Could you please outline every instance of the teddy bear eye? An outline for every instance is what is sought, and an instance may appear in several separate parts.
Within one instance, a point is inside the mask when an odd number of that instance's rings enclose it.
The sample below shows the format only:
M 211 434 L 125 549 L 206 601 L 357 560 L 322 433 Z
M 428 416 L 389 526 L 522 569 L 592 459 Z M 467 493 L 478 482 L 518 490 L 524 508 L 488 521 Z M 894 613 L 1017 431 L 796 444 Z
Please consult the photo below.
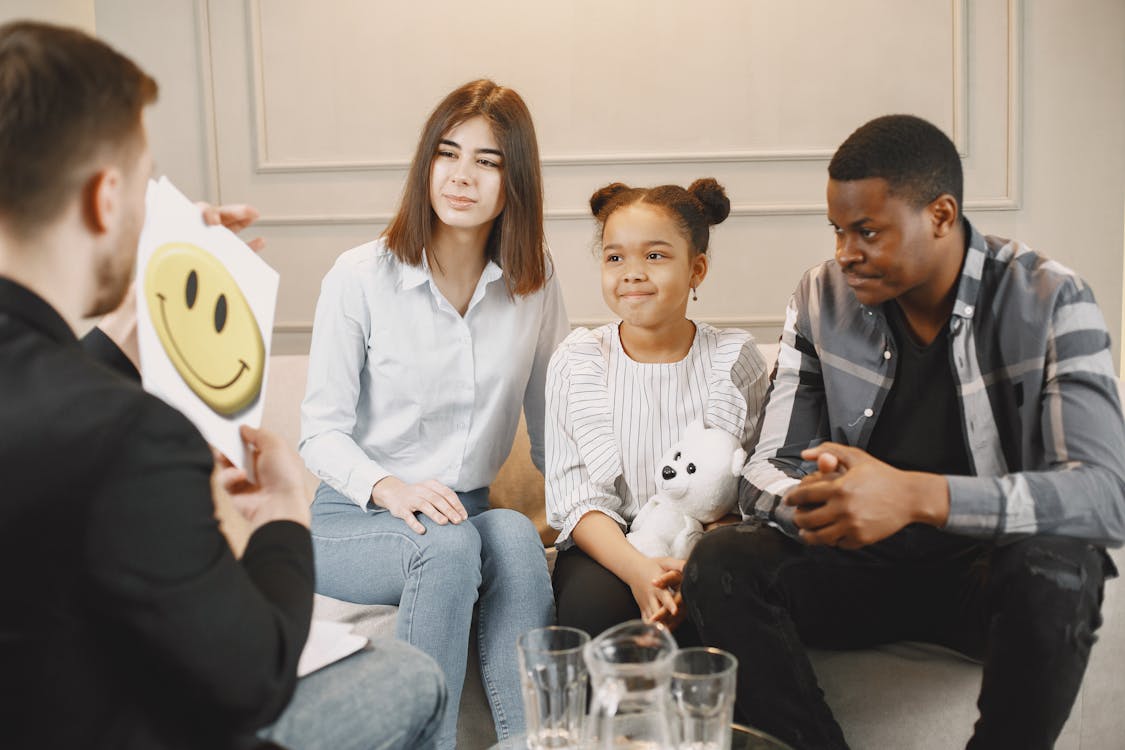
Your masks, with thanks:
M 696 470 L 696 467 L 694 463 L 689 463 L 686 468 L 687 473 L 690 474 L 694 474 Z
M 681 452 L 677 451 L 674 456 L 672 460 L 676 461 L 680 460 L 681 456 Z

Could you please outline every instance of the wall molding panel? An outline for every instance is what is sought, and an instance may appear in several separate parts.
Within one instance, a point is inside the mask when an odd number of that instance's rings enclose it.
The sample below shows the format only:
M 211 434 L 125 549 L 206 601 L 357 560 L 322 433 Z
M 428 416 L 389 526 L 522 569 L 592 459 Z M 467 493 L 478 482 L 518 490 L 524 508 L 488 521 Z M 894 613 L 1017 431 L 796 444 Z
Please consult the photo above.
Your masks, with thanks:
M 409 155 L 394 159 L 298 160 L 271 157 L 268 151 L 268 128 L 265 76 L 262 47 L 261 0 L 244 0 L 248 23 L 251 97 L 253 106 L 254 174 L 279 175 L 391 172 L 400 180 L 409 166 Z M 667 152 L 543 154 L 540 161 L 545 168 L 585 167 L 687 165 L 757 164 L 762 163 L 829 162 L 834 148 L 781 148 L 683 152 Z M 1020 155 L 1022 66 L 1020 42 L 1021 0 L 1005 0 L 1007 20 L 1006 103 L 1004 143 L 1005 153 L 1004 190 L 995 195 L 967 199 L 965 209 L 979 211 L 1017 210 L 1020 206 Z M 971 156 L 969 133 L 969 58 L 970 11 L 968 0 L 949 0 L 953 23 L 951 67 L 952 111 L 951 135 L 964 159 Z M 298 213 L 284 215 L 266 214 L 263 225 L 355 224 L 385 224 L 389 219 L 393 206 L 384 211 L 360 214 Z M 818 215 L 823 212 L 822 202 L 758 202 L 732 205 L 732 216 Z M 584 207 L 547 208 L 548 220 L 584 219 L 589 214 Z M 202 55 L 210 68 L 210 40 L 203 39 Z M 205 19 L 206 2 L 197 0 Z
M 404 171 L 409 167 L 410 155 L 395 159 L 293 160 L 271 158 L 268 152 L 268 131 L 261 14 L 261 0 L 244 0 L 249 18 L 250 48 L 252 71 L 251 86 L 254 103 L 255 159 L 255 172 L 262 174 L 361 171 Z M 835 147 L 759 150 L 734 150 L 687 152 L 542 154 L 541 163 L 544 167 L 685 164 L 745 163 L 766 162 L 829 161 Z M 950 0 L 953 21 L 951 78 L 953 94 L 951 103 L 952 119 L 950 136 L 963 157 L 969 156 L 966 140 L 968 125 L 968 88 L 966 80 L 968 68 L 968 0 Z M 1009 15 L 1018 14 L 1019 0 L 1009 0 Z M 1019 65 L 1008 65 L 1018 87 Z
M 718 328 L 739 328 L 749 331 L 760 343 L 773 343 L 777 341 L 784 325 L 784 317 L 761 316 L 750 318 L 726 317 L 693 317 L 693 320 L 706 323 Z M 274 354 L 306 354 L 309 350 L 312 327 L 311 322 L 278 324 L 274 326 L 271 350 Z M 613 321 L 608 315 L 594 318 L 572 319 L 570 323 L 572 329 L 583 327 L 592 329 Z
M 266 257 L 283 275 L 276 330 L 286 341 L 306 340 L 321 278 L 337 255 L 387 225 L 396 207 L 418 127 L 435 102 L 432 92 L 482 74 L 513 85 L 528 99 L 540 132 L 548 236 L 572 320 L 603 321 L 607 316 L 589 249 L 593 226 L 585 200 L 596 187 L 617 179 L 632 184 L 680 183 L 711 174 L 725 184 L 732 199 L 731 219 L 715 230 L 715 266 L 697 311 L 701 320 L 736 321 L 756 331 L 771 327 L 803 270 L 827 256 L 833 245 L 824 220 L 824 171 L 837 143 L 860 122 L 849 111 L 916 111 L 946 126 L 964 160 L 968 212 L 1018 212 L 1022 205 L 1022 0 L 923 0 L 906 5 L 893 0 L 858 0 L 843 10 L 832 0 L 816 0 L 812 10 L 770 0 L 700 0 L 697 15 L 717 19 L 684 33 L 679 0 L 624 0 L 609 7 L 591 0 L 549 6 L 529 4 L 502 14 L 495 49 L 469 44 L 464 55 L 432 54 L 457 40 L 421 23 L 461 6 L 447 0 L 415 7 L 382 0 L 325 0 L 314 9 L 291 0 L 195 0 L 213 174 L 212 197 L 254 203 L 263 214 L 258 223 L 270 246 Z M 672 107 L 639 94 L 654 82 L 620 61 L 639 56 L 649 41 L 700 37 L 703 50 L 730 63 L 722 77 L 667 84 Z M 610 67 L 613 53 L 597 24 L 574 21 L 595 8 L 608 26 L 643 6 L 649 26 L 620 42 L 625 48 L 612 80 L 591 75 L 581 50 L 602 49 Z M 841 37 L 871 27 L 888 33 L 904 22 L 932 32 L 897 49 L 902 64 L 887 67 L 869 50 L 842 56 L 833 53 Z M 399 67 L 380 69 L 378 43 L 394 44 L 390 29 L 416 47 Z M 585 112 L 591 101 L 615 106 L 566 128 L 564 113 Z M 630 133 L 653 107 L 652 132 Z M 694 114 L 678 106 L 680 100 L 704 103 Z M 662 68 L 652 75 L 672 81 L 676 71 Z M 482 0 L 485 14 L 504 0 Z M 811 12 L 824 17 L 819 25 L 806 22 Z M 697 123 L 715 122 L 714 133 Z
M 472 77 L 490 77 L 521 92 L 534 115 L 543 162 L 547 238 L 572 322 L 595 325 L 610 318 L 601 295 L 594 223 L 586 211 L 589 194 L 609 181 L 651 186 L 713 176 L 726 186 L 733 205 L 731 218 L 712 231 L 711 270 L 690 315 L 716 325 L 738 325 L 767 339 L 803 271 L 831 256 L 834 242 L 824 215 L 825 168 L 833 150 L 856 125 L 884 112 L 914 112 L 947 129 L 963 158 L 966 213 L 982 231 L 1023 241 L 1080 274 L 1094 290 L 1110 327 L 1115 362 L 1123 362 L 1125 244 L 1125 5 L 1119 0 L 1084 0 L 1080 9 L 1054 0 L 633 0 L 569 0 L 552 3 L 476 0 L 469 13 L 459 0 L 408 3 L 380 0 L 18 0 L 0 16 L 41 18 L 89 28 L 142 65 L 161 83 L 161 97 L 148 113 L 150 143 L 158 168 L 188 194 L 215 202 L 249 202 L 263 217 L 247 235 L 266 238 L 264 257 L 281 275 L 276 337 L 290 353 L 306 347 L 321 279 L 342 251 L 373 238 L 395 211 L 420 124 L 443 94 Z

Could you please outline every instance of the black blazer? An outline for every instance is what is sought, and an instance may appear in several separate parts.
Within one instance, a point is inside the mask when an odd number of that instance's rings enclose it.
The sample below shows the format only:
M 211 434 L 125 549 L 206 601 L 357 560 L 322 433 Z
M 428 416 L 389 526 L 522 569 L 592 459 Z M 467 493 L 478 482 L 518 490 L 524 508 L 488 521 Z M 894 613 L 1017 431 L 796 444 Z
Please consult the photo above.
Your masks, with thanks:
M 257 728 L 274 720 L 289 700 L 296 682 L 296 665 L 310 624 L 313 583 L 312 551 L 308 530 L 293 522 L 273 522 L 252 535 L 242 559 L 237 561 L 216 523 L 209 481 L 213 460 L 203 438 L 183 415 L 140 389 L 134 369 L 112 343 L 96 332 L 86 352 L 54 309 L 28 289 L 0 277 L 0 597 L 0 693 L 0 746 L 22 748 L 220 748 L 241 745 Z M 109 368 L 89 352 L 113 363 Z

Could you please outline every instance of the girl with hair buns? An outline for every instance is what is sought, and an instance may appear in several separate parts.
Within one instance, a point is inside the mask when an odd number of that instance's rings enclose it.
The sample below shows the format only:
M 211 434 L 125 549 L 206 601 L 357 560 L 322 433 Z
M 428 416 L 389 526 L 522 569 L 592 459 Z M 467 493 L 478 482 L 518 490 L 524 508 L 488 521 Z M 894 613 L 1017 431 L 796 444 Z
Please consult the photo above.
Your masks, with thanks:
M 413 158 L 399 211 L 381 237 L 343 253 L 323 281 L 313 329 L 300 451 L 310 470 L 322 480 L 311 509 L 318 593 L 361 604 L 399 604 L 396 635 L 431 655 L 444 670 L 449 697 L 437 745 L 453 748 L 474 605 L 480 610 L 476 650 L 498 737 L 502 740 L 525 730 L 515 644 L 520 633 L 553 622 L 553 602 L 542 542 L 530 519 L 513 510 L 489 509 L 488 488 L 510 451 L 523 407 L 536 466 L 543 468 L 544 379 L 550 356 L 569 328 L 558 281 L 553 274 L 544 244 L 540 166 L 534 129 L 527 107 L 517 92 L 480 79 L 452 91 L 429 116 Z
M 728 430 L 749 453 L 757 437 L 759 412 L 768 384 L 766 363 L 748 333 L 735 329 L 721 330 L 687 318 L 687 305 L 707 275 L 710 227 L 728 217 L 730 204 L 722 187 L 712 178 L 696 180 L 687 190 L 674 184 L 645 189 L 614 183 L 595 192 L 589 203 L 601 229 L 602 292 L 606 303 L 621 320 L 594 330 L 576 329 L 560 346 L 552 358 L 547 377 L 546 490 L 548 521 L 560 531 L 556 545 L 559 550 L 553 576 L 559 623 L 583 629 L 592 635 L 628 619 L 662 620 L 674 628 L 682 621 L 678 584 L 683 560 L 646 558 L 624 537 L 641 507 L 655 491 L 654 473 L 659 461 L 688 425 L 702 418 L 708 427 Z M 676 633 L 682 643 L 694 640 L 687 623 Z

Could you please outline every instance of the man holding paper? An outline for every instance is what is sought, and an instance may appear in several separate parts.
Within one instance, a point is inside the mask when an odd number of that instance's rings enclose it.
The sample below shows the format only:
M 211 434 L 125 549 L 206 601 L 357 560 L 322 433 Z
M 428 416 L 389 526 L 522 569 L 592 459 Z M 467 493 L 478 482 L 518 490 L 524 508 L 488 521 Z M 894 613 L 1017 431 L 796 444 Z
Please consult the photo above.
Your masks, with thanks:
M 73 332 L 82 319 L 116 309 L 130 286 L 151 163 L 141 112 L 156 97 L 156 84 L 129 60 L 83 33 L 39 24 L 15 23 L 0 27 L 0 393 L 0 471 L 6 486 L 0 505 L 0 584 L 7 595 L 0 617 L 0 659 L 7 698 L 0 704 L 0 736 L 6 748 L 242 748 L 270 739 L 290 747 L 427 747 L 444 708 L 443 680 L 432 662 L 404 644 L 387 640 L 297 682 L 296 670 L 311 618 L 313 570 L 300 463 L 295 454 L 269 433 L 243 427 L 256 484 L 226 461 L 219 477 L 254 530 L 241 560 L 236 560 L 213 518 L 211 451 L 194 427 L 178 412 L 141 390 L 127 355 L 133 323 L 123 314 L 109 336 L 95 330 L 82 349 Z M 223 217 L 228 224 L 244 223 L 249 213 L 236 209 Z

